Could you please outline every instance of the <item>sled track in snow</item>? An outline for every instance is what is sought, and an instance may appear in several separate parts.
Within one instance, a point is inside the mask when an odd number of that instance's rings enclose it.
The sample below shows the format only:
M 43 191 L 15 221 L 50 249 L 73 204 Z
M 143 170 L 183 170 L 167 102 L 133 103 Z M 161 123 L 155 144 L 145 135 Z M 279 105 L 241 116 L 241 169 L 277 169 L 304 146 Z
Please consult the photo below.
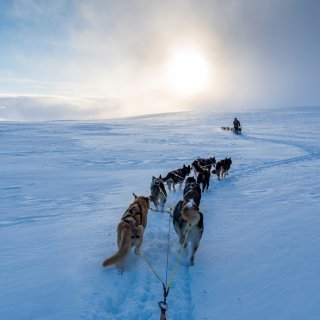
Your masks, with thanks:
M 173 227 L 172 218 L 169 219 L 168 213 L 159 213 L 150 211 L 149 222 L 150 228 L 146 230 L 145 242 L 142 248 L 145 255 L 150 261 L 164 282 L 166 282 L 165 276 L 167 256 L 169 223 L 170 223 L 170 229 L 169 252 L 167 282 L 167 286 L 176 264 L 179 254 L 180 247 L 178 239 Z M 167 318 L 180 320 L 187 319 L 192 319 L 189 314 L 192 314 L 192 303 L 190 281 L 190 272 L 187 263 L 187 252 L 184 250 L 180 263 L 177 267 L 169 294 L 167 298 L 168 309 L 167 314 Z M 149 314 L 151 319 L 156 319 L 160 317 L 160 310 L 158 306 L 158 302 L 163 300 L 163 290 L 162 285 L 145 261 L 140 257 L 139 265 L 139 269 L 143 271 L 144 276 L 143 283 L 146 288 L 143 294 L 136 298 L 139 301 L 141 313 L 147 318 Z M 168 198 L 167 202 L 168 206 L 173 206 L 176 202 L 182 198 L 182 191 L 175 193 L 168 193 Z M 149 301 L 149 305 L 145 306 L 145 301 Z
M 161 316 L 158 302 L 163 300 L 163 288 L 161 283 L 144 259 L 130 252 L 127 269 L 122 275 L 115 275 L 116 269 L 110 269 L 106 274 L 108 284 L 108 288 L 102 289 L 103 294 L 97 297 L 91 296 L 89 298 L 95 306 L 95 310 L 88 313 L 84 313 L 81 318 L 83 320 L 96 319 L 108 319 L 112 320 L 133 319 L 157 319 Z M 144 241 L 141 249 L 144 255 L 150 262 L 163 281 L 166 282 L 166 269 L 169 223 L 170 227 L 169 258 L 168 265 L 167 286 L 174 269 L 179 255 L 180 245 L 172 223 L 172 218 L 169 219 L 169 214 L 165 212 L 164 213 L 149 211 L 148 225 L 144 237 Z M 180 263 L 177 267 L 167 300 L 168 308 L 167 315 L 168 319 L 182 320 L 187 319 L 193 320 L 193 305 L 191 291 L 191 277 L 189 267 L 187 264 L 190 252 L 184 249 Z M 168 208 L 182 198 L 182 191 L 174 193 L 168 193 L 168 199 L 166 208 Z
M 282 160 L 271 161 L 259 163 L 255 165 L 243 166 L 241 166 L 241 170 L 235 175 L 230 179 L 236 180 L 245 178 L 247 176 L 258 174 L 263 171 L 267 169 L 279 166 L 289 165 L 306 162 L 320 159 L 320 153 L 312 153 L 312 154 L 300 156 Z
M 256 164 L 247 166 L 243 165 L 240 166 L 240 170 L 230 179 L 235 180 L 242 179 L 246 177 L 251 175 L 258 174 L 264 170 L 275 167 L 288 165 L 292 165 L 300 163 L 312 161 L 320 159 L 320 151 L 315 148 L 317 147 L 311 146 L 307 146 L 301 143 L 290 140 L 281 140 L 262 138 L 245 136 L 247 140 L 258 141 L 269 142 L 286 146 L 295 147 L 303 150 L 307 154 L 299 156 L 280 160 L 278 160 L 261 162 Z

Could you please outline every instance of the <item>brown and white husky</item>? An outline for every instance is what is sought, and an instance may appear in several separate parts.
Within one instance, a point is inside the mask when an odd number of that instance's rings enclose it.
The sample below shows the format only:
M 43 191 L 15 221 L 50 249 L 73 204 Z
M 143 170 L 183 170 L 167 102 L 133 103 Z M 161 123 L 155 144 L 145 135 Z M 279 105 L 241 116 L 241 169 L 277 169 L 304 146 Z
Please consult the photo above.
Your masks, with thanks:
M 191 243 L 192 251 L 190 259 L 190 265 L 193 265 L 194 263 L 195 254 L 199 246 L 203 231 L 204 228 L 203 223 L 203 214 L 199 211 L 199 207 L 195 203 L 193 199 L 186 201 L 179 201 L 176 205 L 173 211 L 173 222 L 174 228 L 178 235 L 180 244 L 186 248 L 189 241 Z
M 150 206 L 150 202 L 149 197 L 137 196 L 134 193 L 135 200 L 130 205 L 123 215 L 118 225 L 117 230 L 117 238 L 118 252 L 103 261 L 102 265 L 105 267 L 117 264 L 121 272 L 123 271 L 125 259 L 129 252 L 132 246 L 135 246 L 135 253 L 139 255 L 140 249 L 141 244 L 142 246 L 144 231 L 147 225 L 147 218 L 148 210 Z

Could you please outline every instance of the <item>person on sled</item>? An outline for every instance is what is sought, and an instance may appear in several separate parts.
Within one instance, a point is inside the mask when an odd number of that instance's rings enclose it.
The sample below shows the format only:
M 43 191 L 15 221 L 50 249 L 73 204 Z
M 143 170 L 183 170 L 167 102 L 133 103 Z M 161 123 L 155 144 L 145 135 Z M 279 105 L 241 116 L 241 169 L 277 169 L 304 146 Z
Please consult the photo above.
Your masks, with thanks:
M 240 121 L 236 118 L 234 118 L 233 125 L 234 126 L 233 129 L 234 133 L 239 134 L 241 134 L 241 126 Z

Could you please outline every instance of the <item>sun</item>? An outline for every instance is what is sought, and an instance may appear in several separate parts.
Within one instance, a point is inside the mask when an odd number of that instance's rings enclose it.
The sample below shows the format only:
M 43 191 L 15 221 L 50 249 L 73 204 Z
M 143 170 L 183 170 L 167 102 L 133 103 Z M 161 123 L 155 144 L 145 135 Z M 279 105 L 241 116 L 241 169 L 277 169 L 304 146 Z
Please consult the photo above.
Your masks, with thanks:
M 198 48 L 186 48 L 174 51 L 165 68 L 165 78 L 168 89 L 173 93 L 179 96 L 189 96 L 201 93 L 208 89 L 209 85 L 209 71 L 210 69 L 208 61 Z

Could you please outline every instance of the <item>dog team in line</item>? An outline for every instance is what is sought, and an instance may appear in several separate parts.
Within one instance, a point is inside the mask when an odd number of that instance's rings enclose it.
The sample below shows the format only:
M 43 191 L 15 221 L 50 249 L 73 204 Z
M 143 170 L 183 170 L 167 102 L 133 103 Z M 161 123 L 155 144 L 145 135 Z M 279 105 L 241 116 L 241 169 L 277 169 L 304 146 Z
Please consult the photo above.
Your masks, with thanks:
M 194 258 L 200 242 L 204 228 L 203 219 L 203 215 L 200 210 L 201 193 L 208 189 L 210 180 L 211 173 L 216 174 L 218 180 L 227 176 L 232 163 L 231 158 L 226 158 L 217 162 L 214 156 L 210 158 L 200 158 L 192 162 L 192 164 L 169 172 L 166 176 L 157 178 L 153 176 L 150 188 L 152 194 L 148 197 L 134 195 L 134 200 L 129 206 L 123 215 L 117 227 L 117 239 L 118 251 L 113 255 L 105 259 L 102 264 L 105 268 L 112 265 L 117 265 L 120 272 L 124 272 L 124 264 L 131 247 L 135 247 L 134 252 L 140 255 L 140 248 L 143 242 L 143 237 L 145 229 L 147 225 L 147 217 L 151 202 L 153 203 L 156 210 L 163 212 L 167 197 L 166 184 L 169 192 L 175 192 L 182 189 L 183 181 L 185 185 L 183 192 L 183 199 L 179 201 L 175 206 L 172 213 L 174 229 L 178 235 L 180 244 L 185 248 L 190 241 L 191 249 L 190 265 L 194 265 Z M 189 176 L 192 170 L 195 176 Z M 211 172 L 212 166 L 214 168 Z

